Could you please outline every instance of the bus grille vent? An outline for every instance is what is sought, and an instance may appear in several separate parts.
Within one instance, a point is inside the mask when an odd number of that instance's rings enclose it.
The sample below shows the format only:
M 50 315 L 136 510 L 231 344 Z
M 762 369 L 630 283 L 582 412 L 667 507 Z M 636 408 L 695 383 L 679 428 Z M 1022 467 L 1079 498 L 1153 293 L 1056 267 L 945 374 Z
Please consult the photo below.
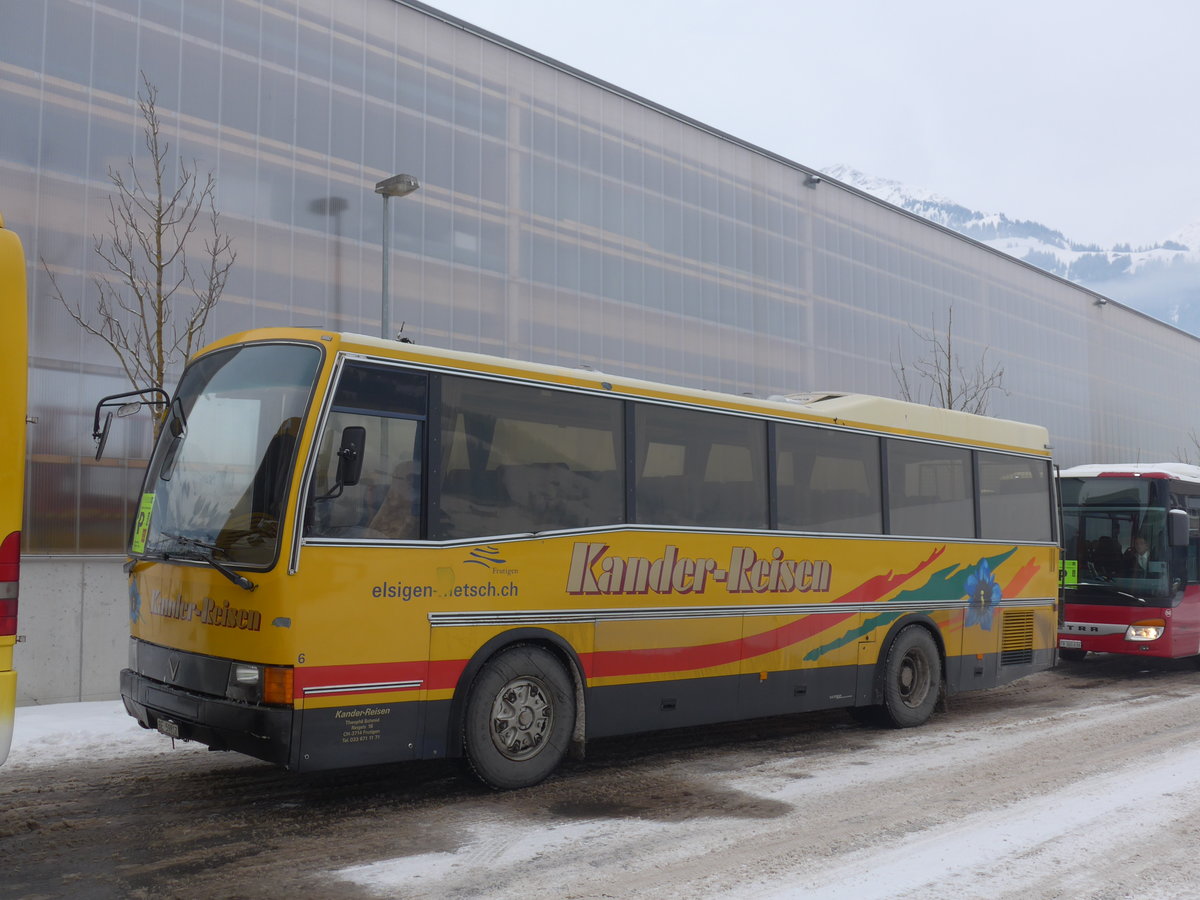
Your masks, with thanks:
M 1001 666 L 1033 663 L 1034 614 L 1032 610 L 1003 611 L 1001 630 Z

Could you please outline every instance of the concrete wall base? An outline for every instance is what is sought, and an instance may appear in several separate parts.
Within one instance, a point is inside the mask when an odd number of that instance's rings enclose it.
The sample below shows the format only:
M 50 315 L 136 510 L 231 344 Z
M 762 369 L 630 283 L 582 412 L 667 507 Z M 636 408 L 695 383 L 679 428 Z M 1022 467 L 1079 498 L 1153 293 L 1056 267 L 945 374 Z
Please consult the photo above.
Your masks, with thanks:
M 129 626 L 127 577 L 123 570 L 124 557 L 29 557 L 22 557 L 17 632 L 25 638 L 15 646 L 14 663 L 17 673 L 17 706 L 84 701 L 119 699 L 119 672 L 127 665 Z

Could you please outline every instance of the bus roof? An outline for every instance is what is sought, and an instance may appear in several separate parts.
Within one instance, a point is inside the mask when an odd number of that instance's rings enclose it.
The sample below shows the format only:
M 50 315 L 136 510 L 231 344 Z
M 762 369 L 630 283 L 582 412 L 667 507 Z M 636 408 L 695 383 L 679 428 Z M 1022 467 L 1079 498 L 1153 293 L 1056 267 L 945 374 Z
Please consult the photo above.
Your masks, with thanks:
M 620 395 L 799 420 L 1012 450 L 1049 457 L 1049 434 L 1045 427 L 875 396 L 829 391 L 760 398 L 669 385 L 608 374 L 585 367 L 572 368 L 462 351 L 448 350 L 353 333 L 341 333 L 311 328 L 283 327 L 257 329 L 227 336 L 206 347 L 204 352 L 243 342 L 274 340 L 319 340 L 337 351 L 554 384 L 594 391 L 609 391 Z
M 1086 478 L 1120 476 L 1134 476 L 1166 478 L 1183 481 L 1200 483 L 1200 467 L 1178 462 L 1164 462 L 1160 463 L 1132 464 L 1084 464 L 1061 470 L 1058 477 L 1082 477 Z

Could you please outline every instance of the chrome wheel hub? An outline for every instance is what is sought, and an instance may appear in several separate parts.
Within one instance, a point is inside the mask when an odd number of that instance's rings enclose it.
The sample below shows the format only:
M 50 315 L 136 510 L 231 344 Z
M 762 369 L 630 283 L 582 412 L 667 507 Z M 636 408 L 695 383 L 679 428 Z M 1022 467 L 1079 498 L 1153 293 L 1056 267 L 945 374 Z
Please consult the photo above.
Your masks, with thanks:
M 491 738 L 498 751 L 508 759 L 517 761 L 531 758 L 542 750 L 553 725 L 554 715 L 553 704 L 545 684 L 538 678 L 523 676 L 511 681 L 500 690 L 493 702 L 491 718 Z

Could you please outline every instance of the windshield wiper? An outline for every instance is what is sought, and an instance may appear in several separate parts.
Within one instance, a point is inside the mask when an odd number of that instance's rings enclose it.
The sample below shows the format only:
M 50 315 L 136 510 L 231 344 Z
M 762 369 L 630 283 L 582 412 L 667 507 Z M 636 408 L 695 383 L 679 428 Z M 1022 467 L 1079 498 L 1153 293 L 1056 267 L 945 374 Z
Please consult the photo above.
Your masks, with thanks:
M 205 562 L 233 583 L 247 591 L 252 591 L 256 589 L 257 585 L 244 576 L 215 559 L 214 553 L 227 553 L 224 549 L 197 539 L 169 532 L 162 532 L 163 536 L 187 546 L 196 548 L 196 552 L 190 554 L 170 553 L 164 550 L 158 550 L 163 559 L 178 558 L 195 560 Z
M 1127 601 L 1142 605 L 1146 605 L 1147 601 L 1143 598 L 1123 590 L 1111 584 L 1102 582 L 1080 580 L 1075 586 L 1077 588 L 1095 589 L 1099 592 L 1110 594 Z

